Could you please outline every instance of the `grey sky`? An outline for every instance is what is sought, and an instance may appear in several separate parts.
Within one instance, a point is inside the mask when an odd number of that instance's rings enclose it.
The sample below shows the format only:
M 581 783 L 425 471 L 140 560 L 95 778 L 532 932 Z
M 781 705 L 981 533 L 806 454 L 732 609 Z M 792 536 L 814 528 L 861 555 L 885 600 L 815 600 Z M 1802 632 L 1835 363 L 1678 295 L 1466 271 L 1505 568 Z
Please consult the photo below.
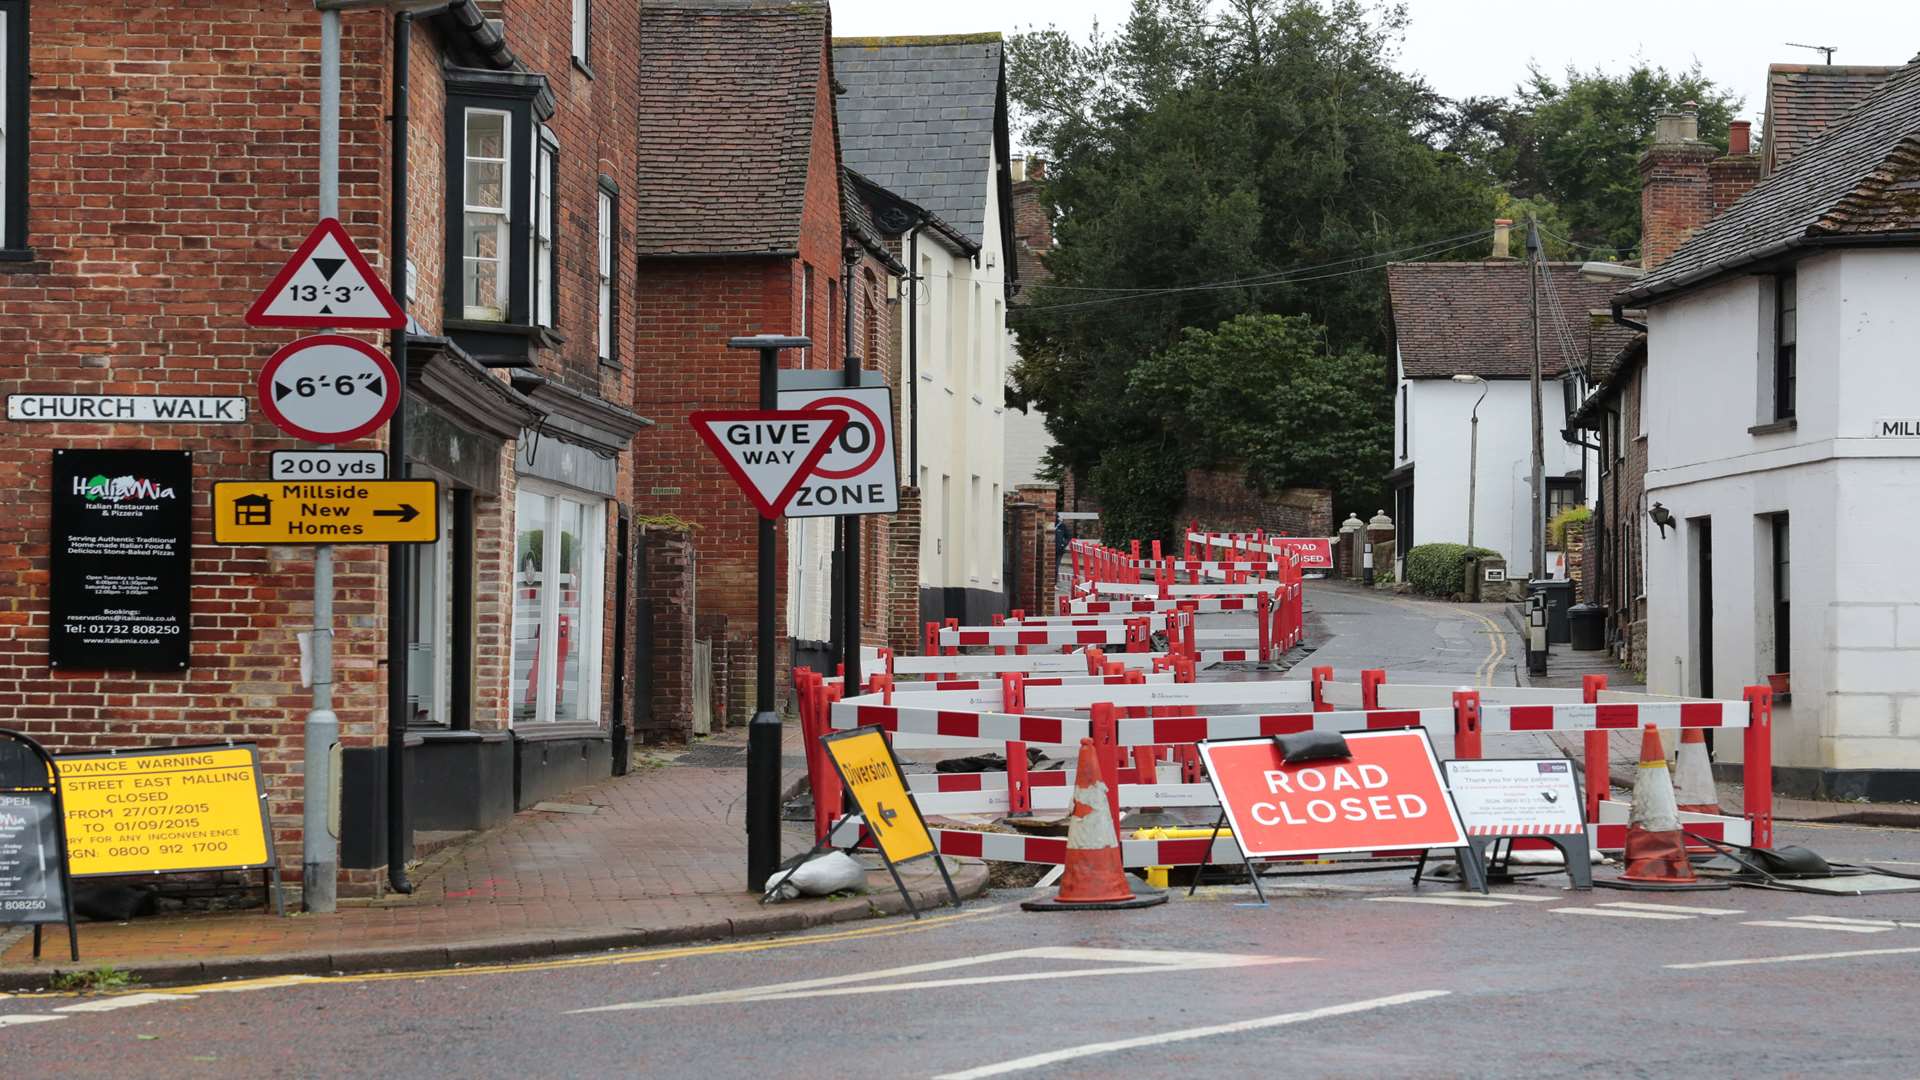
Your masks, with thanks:
M 1576 3 L 1565 0 L 1407 0 L 1411 20 L 1399 66 L 1421 73 L 1438 92 L 1453 97 L 1510 93 L 1531 59 L 1556 74 L 1570 64 L 1621 70 L 1637 56 L 1671 69 L 1685 68 L 1697 59 L 1710 77 L 1746 97 L 1743 117 L 1760 121 L 1767 64 L 1775 62 L 1820 63 L 1821 53 L 1786 46 L 1787 42 L 1838 46 L 1836 64 L 1898 64 L 1920 53 L 1920 4 L 1909 0 L 1741 0 L 1618 0 Z M 1097 16 L 1104 28 L 1117 25 L 1130 7 L 1128 0 L 971 0 L 963 4 L 904 4 L 897 0 L 833 0 L 835 32 L 840 35 L 898 35 L 1020 30 L 1050 24 L 1082 35 Z

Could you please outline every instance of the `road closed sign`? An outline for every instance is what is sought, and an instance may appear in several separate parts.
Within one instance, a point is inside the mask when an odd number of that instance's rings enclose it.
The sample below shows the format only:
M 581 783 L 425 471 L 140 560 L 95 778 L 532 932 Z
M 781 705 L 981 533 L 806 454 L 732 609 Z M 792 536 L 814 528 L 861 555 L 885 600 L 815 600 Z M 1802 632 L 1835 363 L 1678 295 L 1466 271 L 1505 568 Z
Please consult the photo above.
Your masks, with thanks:
M 880 727 L 863 727 L 844 733 L 823 737 L 822 742 L 859 809 L 881 853 L 894 864 L 934 852 L 934 841 L 904 783 L 898 764 Z
M 1468 844 L 1425 730 L 1417 729 L 1346 733 L 1351 758 L 1286 764 L 1272 738 L 1200 743 L 1199 748 L 1236 840 L 1249 858 L 1370 851 L 1454 848 Z
M 125 874 L 259 868 L 271 862 L 265 795 L 255 746 L 247 744 L 60 756 L 56 759 L 61 775 L 71 873 L 75 877 Z
M 899 487 L 892 416 L 891 389 L 883 386 L 781 391 L 777 397 L 780 410 L 822 414 L 837 413 L 846 416 L 846 423 L 791 498 L 784 513 L 789 517 L 846 516 L 895 513 L 899 507 Z

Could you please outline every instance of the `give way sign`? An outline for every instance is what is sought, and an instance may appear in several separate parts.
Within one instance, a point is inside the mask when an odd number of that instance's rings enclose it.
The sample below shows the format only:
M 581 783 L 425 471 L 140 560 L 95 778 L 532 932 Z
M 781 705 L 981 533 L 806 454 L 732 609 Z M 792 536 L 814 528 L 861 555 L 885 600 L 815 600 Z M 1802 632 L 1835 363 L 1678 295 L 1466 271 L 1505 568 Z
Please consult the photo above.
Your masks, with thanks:
M 785 511 L 792 518 L 895 513 L 899 508 L 899 487 L 894 448 L 891 389 L 885 386 L 780 391 L 777 401 L 781 409 L 821 414 L 840 413 L 848 419 L 829 449 L 803 481 Z
M 818 461 L 828 452 L 847 419 L 843 413 L 760 410 L 698 411 L 688 417 L 696 432 L 721 461 L 764 518 L 778 518 Z

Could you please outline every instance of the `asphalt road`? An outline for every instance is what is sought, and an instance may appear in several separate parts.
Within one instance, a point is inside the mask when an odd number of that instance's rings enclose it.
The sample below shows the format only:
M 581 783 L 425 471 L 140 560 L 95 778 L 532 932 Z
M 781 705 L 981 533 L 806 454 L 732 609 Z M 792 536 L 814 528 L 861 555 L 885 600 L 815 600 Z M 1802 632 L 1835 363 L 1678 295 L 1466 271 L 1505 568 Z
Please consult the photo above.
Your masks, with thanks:
M 1150 910 L 1033 915 L 1017 908 L 1023 893 L 999 892 L 956 911 L 763 941 L 602 954 L 520 966 L 232 984 L 113 996 L 0 998 L 0 1059 L 8 1076 L 754 1077 L 1459 1076 L 1912 1076 L 1920 1053 L 1920 893 L 1838 899 L 1751 889 L 1672 895 L 1566 890 L 1563 876 L 1531 877 L 1480 899 L 1431 882 L 1415 890 L 1403 871 L 1269 879 L 1271 904 L 1255 907 L 1250 887 L 1222 885 Z M 1322 651 L 1379 656 L 1390 671 L 1470 678 L 1499 650 L 1446 610 L 1318 596 L 1323 618 L 1350 620 Z M 1781 837 L 1835 858 L 1920 873 L 1920 836 L 1908 830 L 1786 825 Z

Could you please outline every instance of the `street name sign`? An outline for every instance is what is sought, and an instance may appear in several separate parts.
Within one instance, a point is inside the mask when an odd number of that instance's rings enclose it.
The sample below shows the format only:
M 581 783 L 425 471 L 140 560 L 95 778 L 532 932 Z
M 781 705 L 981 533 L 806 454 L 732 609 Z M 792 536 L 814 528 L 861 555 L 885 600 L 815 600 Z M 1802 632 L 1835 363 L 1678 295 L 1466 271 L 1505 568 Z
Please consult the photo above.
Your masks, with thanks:
M 1199 748 L 1234 837 L 1248 859 L 1317 854 L 1466 847 L 1468 840 L 1424 728 L 1402 730 L 1344 733 L 1351 758 L 1285 763 L 1278 745 L 1271 738 L 1199 743 Z
M 320 221 L 245 314 L 245 322 L 255 327 L 398 329 L 406 324 L 405 314 L 335 218 Z
M 7 419 L 15 421 L 123 423 L 244 423 L 247 419 L 247 399 L 243 396 L 169 395 L 88 395 L 17 393 L 7 397 Z
M 367 481 L 226 481 L 214 483 L 212 507 L 215 543 L 226 544 L 434 543 L 439 537 L 439 499 L 437 482 L 430 480 L 371 480 Z
M 276 480 L 313 480 L 384 479 L 386 475 L 386 454 L 370 451 L 275 451 L 270 456 L 270 478 Z
M 781 391 L 777 399 L 780 410 L 816 413 L 836 412 L 847 416 L 847 422 L 796 491 L 784 511 L 789 518 L 897 513 L 899 489 L 892 418 L 892 394 L 887 386 Z
M 64 786 L 69 862 L 75 877 L 144 873 L 253 869 L 266 867 L 271 861 L 265 791 L 254 745 L 231 745 L 134 750 L 120 753 L 63 755 L 56 759 Z
M 1873 435 L 1877 438 L 1920 438 L 1920 416 L 1901 418 L 1878 418 L 1873 421 Z
M 400 391 L 398 373 L 384 353 L 360 340 L 342 335 L 314 335 L 292 343 L 275 352 L 258 374 L 257 386 L 261 407 L 274 424 L 287 433 L 306 440 L 325 443 L 347 442 L 370 433 L 388 420 L 397 407 Z
M 688 420 L 765 518 L 778 518 L 818 461 L 831 449 L 832 441 L 848 421 L 845 413 L 834 411 L 816 413 L 767 410 L 695 411 Z

